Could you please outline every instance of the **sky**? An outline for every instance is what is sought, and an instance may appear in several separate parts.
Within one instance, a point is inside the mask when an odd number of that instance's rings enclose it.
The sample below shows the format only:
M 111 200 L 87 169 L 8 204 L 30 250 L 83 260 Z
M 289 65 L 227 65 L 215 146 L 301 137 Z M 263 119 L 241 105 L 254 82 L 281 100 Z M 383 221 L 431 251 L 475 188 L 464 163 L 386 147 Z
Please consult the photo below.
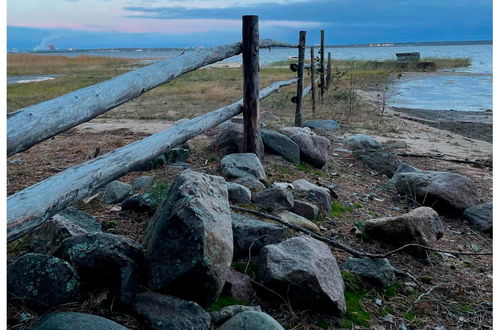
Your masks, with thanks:
M 9 51 L 15 48 L 21 50 L 44 50 L 50 43 L 61 49 L 72 47 L 76 49 L 129 47 L 133 48 L 164 47 L 212 46 L 241 40 L 241 15 L 259 15 L 260 38 L 269 38 L 296 43 L 299 30 L 307 30 L 307 44 L 319 43 L 319 30 L 324 28 L 326 44 L 352 44 L 382 42 L 492 40 L 492 0 L 280 0 L 276 1 L 264 0 L 249 1 L 239 0 L 16 0 L 7 0 L 7 47 Z

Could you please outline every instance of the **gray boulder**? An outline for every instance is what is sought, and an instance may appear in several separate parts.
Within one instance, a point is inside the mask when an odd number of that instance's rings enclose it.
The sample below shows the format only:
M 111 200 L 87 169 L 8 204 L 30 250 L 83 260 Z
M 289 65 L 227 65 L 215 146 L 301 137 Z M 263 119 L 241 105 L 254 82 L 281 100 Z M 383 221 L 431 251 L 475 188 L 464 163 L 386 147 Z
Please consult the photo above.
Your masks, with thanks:
M 209 314 L 195 302 L 187 301 L 171 296 L 167 296 L 152 292 L 138 294 L 135 298 L 133 304 L 133 311 L 144 321 L 147 328 L 155 330 L 163 330 L 184 329 L 201 330 L 210 328 L 211 319 Z
M 493 230 L 493 216 L 492 218 L 493 213 L 492 211 L 493 207 L 492 202 L 487 202 L 489 203 L 479 204 L 466 209 L 464 212 L 464 216 L 473 226 L 482 231 L 491 235 Z
M 251 175 L 249 175 L 239 178 L 238 178 L 232 181 L 234 183 L 240 184 L 240 185 L 244 186 L 252 191 L 256 191 L 263 190 L 267 187 L 264 184 Z
M 171 164 L 179 162 L 185 162 L 190 159 L 191 155 L 189 149 L 179 148 L 174 148 L 165 153 L 165 159 L 167 164 Z
M 220 325 L 236 315 L 237 314 L 248 311 L 253 311 L 262 312 L 261 308 L 258 306 L 231 305 L 223 308 L 218 311 L 214 311 L 210 312 L 211 320 L 212 325 L 216 327 L 220 326 Z
M 153 184 L 153 177 L 151 176 L 142 176 L 135 178 L 132 182 L 132 188 L 134 192 L 140 191 L 143 190 L 150 188 Z
M 364 281 L 372 285 L 383 288 L 386 288 L 393 284 L 395 277 L 394 270 L 387 259 L 357 258 L 349 258 L 342 264 L 341 269 L 349 272 L 357 276 Z
M 154 213 L 158 205 L 158 201 L 148 193 L 144 193 L 142 194 L 135 194 L 131 196 L 124 200 L 121 204 L 122 210 L 127 211 L 131 211 L 141 213 L 147 213 L 151 215 Z
M 127 330 L 129 329 L 113 321 L 100 316 L 90 314 L 73 312 L 56 312 L 47 315 L 40 319 L 30 330 L 72 330 L 76 329 L 83 330 L 97 330 L 101 329 L 112 330 Z
M 339 125 L 337 121 L 333 120 L 321 119 L 317 119 L 319 120 L 310 120 L 306 121 L 303 125 L 304 127 L 308 127 L 313 129 L 330 130 L 335 131 L 340 129 Z
M 308 309 L 324 310 L 336 315 L 342 315 L 346 309 L 344 294 L 344 283 L 335 258 L 330 249 L 326 244 L 307 236 L 299 236 L 288 239 L 282 243 L 264 246 L 257 259 L 258 268 L 257 277 L 262 284 L 288 297 L 293 307 Z
M 281 130 L 282 133 L 286 135 L 300 147 L 300 159 L 318 168 L 322 168 L 326 163 L 330 143 L 328 139 L 322 136 L 317 135 L 310 130 L 310 128 L 292 127 L 286 127 Z
M 133 170 L 138 171 L 148 171 L 150 170 L 159 168 L 165 165 L 166 165 L 166 160 L 164 154 L 161 154 L 157 156 L 144 162 L 143 163 L 136 166 Z
M 159 290 L 179 297 L 183 299 L 194 301 L 205 307 L 209 306 L 216 300 L 222 289 L 233 257 L 233 240 L 230 208 L 225 180 L 221 177 L 203 174 L 189 169 L 178 174 L 174 179 L 168 194 L 163 201 L 150 221 L 145 235 L 146 259 L 145 275 L 148 287 L 155 291 Z
M 401 163 L 396 154 L 392 152 L 386 151 L 382 149 L 378 148 L 379 149 L 370 149 L 360 150 L 353 153 L 364 162 L 363 163 L 368 167 L 382 174 L 384 174 L 391 178 L 395 173 L 399 167 Z
M 477 189 L 473 182 L 468 178 L 455 173 L 445 172 L 422 171 L 407 165 L 403 163 L 399 168 L 391 180 L 394 184 L 398 193 L 405 197 L 422 205 L 431 207 L 441 214 L 461 214 L 464 210 L 481 202 L 479 196 Z
M 101 225 L 93 216 L 72 207 L 70 207 L 55 215 L 38 227 L 33 230 L 29 235 L 29 240 L 30 246 L 34 252 L 52 254 L 58 248 L 60 243 L 66 238 L 81 235 L 87 233 L 101 232 Z
M 232 182 L 228 182 L 227 184 L 228 196 L 230 202 L 236 203 L 247 204 L 251 202 L 251 190 L 246 187 L 242 185 Z
M 440 218 L 436 212 L 431 208 L 427 207 L 419 207 L 403 215 L 398 216 L 373 219 L 365 221 L 364 232 L 371 238 L 382 241 L 397 247 L 413 243 L 425 246 L 429 246 L 435 241 L 439 239 L 443 236 L 443 226 Z
M 246 311 L 237 314 L 226 322 L 221 325 L 218 329 L 221 330 L 279 330 L 285 330 L 277 321 L 267 314 L 262 312 L 254 311 Z
M 113 204 L 118 203 L 122 201 L 131 194 L 133 190 L 131 185 L 123 182 L 117 181 L 113 181 L 107 185 L 104 189 L 99 199 L 104 203 L 109 204 Z
M 212 145 L 212 148 L 220 154 L 225 155 L 243 152 L 242 144 L 243 138 L 243 126 L 240 124 L 229 122 L 225 122 L 219 126 L 219 132 L 215 140 Z
M 78 271 L 79 276 L 84 280 L 92 287 L 103 288 L 101 287 L 111 288 L 112 293 L 117 296 L 119 302 L 126 304 L 130 304 L 132 299 L 136 292 L 137 288 L 137 284 L 136 279 L 138 271 L 141 267 L 144 259 L 142 246 L 137 242 L 127 237 L 105 233 L 90 233 L 65 239 L 55 254 L 75 266 Z
M 241 153 L 237 154 L 231 154 L 224 157 L 221 161 L 221 171 L 222 175 L 226 178 L 240 178 L 245 177 L 249 175 L 254 176 L 257 180 L 266 179 L 265 171 L 257 155 L 252 153 Z
M 250 302 L 255 294 L 255 292 L 252 286 L 250 277 L 231 268 L 230 269 L 221 295 L 230 296 L 242 301 L 246 302 Z
M 232 213 L 232 225 L 234 244 L 234 259 L 237 260 L 248 258 L 250 251 L 252 256 L 256 256 L 264 246 L 281 242 L 288 238 L 288 232 L 287 228 L 276 224 L 254 219 L 250 217 L 235 213 Z
M 18 258 L 7 267 L 7 287 L 8 297 L 14 301 L 24 303 L 35 310 L 42 311 L 59 304 L 68 302 L 76 299 L 80 285 L 78 279 L 76 272 L 70 264 L 56 257 L 34 253 L 27 253 Z
M 331 197 L 330 190 L 324 187 L 321 187 L 312 183 L 311 183 L 304 179 L 300 179 L 293 182 L 292 184 L 294 188 L 295 198 L 304 198 L 315 203 L 321 207 L 326 213 L 329 213 L 331 209 L 331 205 L 332 201 Z
M 354 150 L 377 149 L 381 149 L 382 147 L 381 143 L 376 140 L 370 136 L 362 134 L 355 134 L 357 135 L 350 136 L 345 139 L 343 143 L 343 144 L 347 149 Z
M 275 131 L 265 129 L 261 131 L 262 140 L 266 151 L 270 151 L 272 153 L 280 155 L 285 159 L 293 163 L 300 163 L 300 149 L 297 144 L 290 139 L 285 135 Z
M 294 200 L 294 205 L 292 211 L 292 212 L 310 220 L 315 220 L 316 218 L 319 214 L 320 210 L 318 206 L 314 204 L 307 202 L 299 200 Z
M 266 210 L 273 212 L 292 209 L 294 205 L 294 200 L 293 195 L 290 191 L 277 187 L 273 187 L 265 190 L 254 193 L 252 197 L 254 203 L 259 206 Z

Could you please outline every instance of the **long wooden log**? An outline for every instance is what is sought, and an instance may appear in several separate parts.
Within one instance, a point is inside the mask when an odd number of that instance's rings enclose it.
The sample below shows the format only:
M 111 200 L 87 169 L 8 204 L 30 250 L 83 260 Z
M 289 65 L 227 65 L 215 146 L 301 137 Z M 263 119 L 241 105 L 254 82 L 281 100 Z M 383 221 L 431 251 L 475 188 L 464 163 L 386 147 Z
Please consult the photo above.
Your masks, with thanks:
M 9 242 L 21 236 L 42 223 L 61 210 L 77 201 L 90 195 L 98 188 L 111 181 L 120 177 L 149 160 L 225 121 L 242 112 L 242 99 L 237 102 L 214 111 L 174 126 L 141 140 L 70 168 L 32 186 L 10 196 L 7 200 L 7 238 Z M 295 83 L 297 79 L 277 82 L 260 91 L 259 98 L 264 99 L 280 88 Z
M 234 43 L 188 53 L 149 65 L 121 75 L 95 85 L 72 92 L 54 99 L 21 109 L 8 115 L 7 124 L 8 128 L 7 137 L 7 152 L 9 156 L 28 149 L 34 145 L 89 120 L 141 95 L 151 89 L 168 82 L 181 75 L 241 53 L 241 42 Z M 297 46 L 272 40 L 262 40 L 259 47 L 295 47 Z
M 296 104 L 295 111 L 295 127 L 302 127 L 302 115 L 301 111 L 303 95 L 303 87 L 304 69 L 305 53 L 306 35 L 306 31 L 299 31 L 298 62 L 297 79 L 298 77 L 296 99 L 295 106 Z

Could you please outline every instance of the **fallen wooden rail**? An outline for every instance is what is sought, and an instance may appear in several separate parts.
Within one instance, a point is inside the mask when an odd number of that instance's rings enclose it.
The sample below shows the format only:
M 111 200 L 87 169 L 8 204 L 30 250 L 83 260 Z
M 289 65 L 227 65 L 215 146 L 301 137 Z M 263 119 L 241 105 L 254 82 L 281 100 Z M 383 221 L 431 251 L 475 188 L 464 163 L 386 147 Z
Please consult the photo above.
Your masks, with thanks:
M 54 99 L 21 109 L 8 115 L 7 152 L 9 156 L 28 149 L 34 145 L 89 120 L 141 95 L 147 91 L 170 81 L 183 74 L 241 53 L 241 42 L 229 44 L 185 54 L 155 63 L 118 76 L 95 85 L 72 92 Z M 260 42 L 260 48 L 275 47 L 295 47 L 297 46 L 267 39 Z
M 70 168 L 32 186 L 10 196 L 7 200 L 7 238 L 9 242 L 25 234 L 48 219 L 59 211 L 91 194 L 98 188 L 111 181 L 120 177 L 129 172 L 146 161 L 151 159 L 227 120 L 241 112 L 243 101 L 239 101 L 188 121 L 171 127 L 165 130 L 141 140 Z M 259 92 L 259 98 L 264 99 L 280 88 L 295 83 L 298 79 L 276 82 Z

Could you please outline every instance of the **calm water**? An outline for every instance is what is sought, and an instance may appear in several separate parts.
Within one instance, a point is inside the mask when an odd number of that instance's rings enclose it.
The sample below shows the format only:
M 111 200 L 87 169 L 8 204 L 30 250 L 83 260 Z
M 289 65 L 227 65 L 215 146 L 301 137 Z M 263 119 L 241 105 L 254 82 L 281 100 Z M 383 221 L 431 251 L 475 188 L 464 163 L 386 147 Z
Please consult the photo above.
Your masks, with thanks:
M 466 68 L 459 68 L 451 70 L 457 74 L 437 77 L 432 75 L 415 79 L 402 79 L 396 82 L 390 87 L 388 103 L 393 106 L 409 108 L 439 110 L 483 111 L 492 108 L 492 45 L 448 45 L 446 46 L 416 46 L 394 47 L 363 47 L 341 48 L 326 48 L 326 53 L 331 52 L 333 59 L 357 59 L 376 60 L 395 59 L 395 53 L 404 52 L 420 52 L 422 58 L 429 57 L 462 57 L 471 58 L 471 66 Z M 139 58 L 170 58 L 192 50 L 149 50 L 145 49 L 141 51 L 131 50 L 97 50 L 89 52 L 79 52 L 55 53 L 59 55 L 75 56 L 82 55 Z M 297 54 L 296 49 L 283 48 L 271 49 L 260 49 L 260 61 L 262 65 L 268 65 L 274 62 L 286 59 Z M 241 55 L 226 59 L 222 62 L 233 62 L 242 63 Z M 458 74 L 465 71 L 467 75 Z M 309 56 L 309 50 L 307 49 L 306 55 Z

